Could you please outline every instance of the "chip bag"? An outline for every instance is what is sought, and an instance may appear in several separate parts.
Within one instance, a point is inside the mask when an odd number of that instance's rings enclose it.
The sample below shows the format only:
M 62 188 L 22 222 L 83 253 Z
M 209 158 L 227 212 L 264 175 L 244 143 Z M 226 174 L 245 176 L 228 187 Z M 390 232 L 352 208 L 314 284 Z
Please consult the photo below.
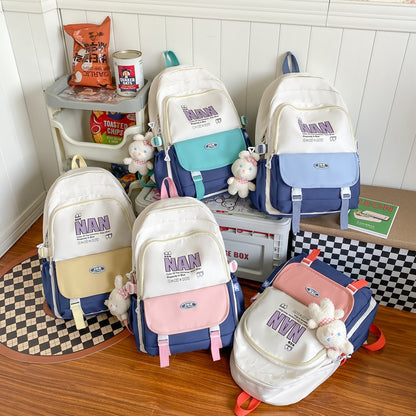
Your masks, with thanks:
M 111 70 L 109 64 L 109 56 L 108 52 L 110 36 L 110 17 L 107 16 L 102 25 L 88 24 L 90 23 L 65 25 L 64 29 L 74 40 L 72 70 L 72 74 L 68 85 L 76 85 L 114 89 L 112 82 Z
M 123 140 L 125 130 L 129 127 L 135 125 L 136 121 L 135 113 L 127 113 L 127 114 L 115 112 L 92 111 L 90 119 L 90 127 L 93 139 L 97 143 L 117 145 Z

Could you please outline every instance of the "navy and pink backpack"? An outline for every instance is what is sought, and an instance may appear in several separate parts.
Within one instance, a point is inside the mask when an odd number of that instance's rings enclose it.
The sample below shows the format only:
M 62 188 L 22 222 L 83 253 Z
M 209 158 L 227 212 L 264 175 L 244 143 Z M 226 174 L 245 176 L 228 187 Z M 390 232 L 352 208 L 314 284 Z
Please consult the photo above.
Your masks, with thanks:
M 237 267 L 235 261 L 228 263 L 221 233 L 212 213 L 206 205 L 193 197 L 178 197 L 175 185 L 170 178 L 162 182 L 161 200 L 154 202 L 143 210 L 134 223 L 132 239 L 132 279 L 137 288 L 136 293 L 132 295 L 130 311 L 130 325 L 135 337 L 137 348 L 141 351 L 160 358 L 160 365 L 164 367 L 169 365 L 169 355 L 177 353 L 210 348 L 213 360 L 220 360 L 220 348 L 232 345 L 234 331 L 244 308 L 243 294 L 234 273 Z

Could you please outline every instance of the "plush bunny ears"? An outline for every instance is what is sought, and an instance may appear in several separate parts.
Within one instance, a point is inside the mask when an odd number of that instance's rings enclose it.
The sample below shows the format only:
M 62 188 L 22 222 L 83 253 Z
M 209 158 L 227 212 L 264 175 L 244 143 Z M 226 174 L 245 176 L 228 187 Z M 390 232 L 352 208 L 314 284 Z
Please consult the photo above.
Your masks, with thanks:
M 151 141 L 153 137 L 153 133 L 152 132 L 148 132 L 144 135 L 139 133 L 132 136 L 133 141 L 142 141 L 145 143 L 143 144 L 152 145 Z
M 246 150 L 239 152 L 239 158 L 244 159 L 245 159 L 252 164 L 254 165 L 252 166 L 257 166 L 257 161 L 259 160 L 260 156 L 256 153 L 250 153 L 250 152 Z

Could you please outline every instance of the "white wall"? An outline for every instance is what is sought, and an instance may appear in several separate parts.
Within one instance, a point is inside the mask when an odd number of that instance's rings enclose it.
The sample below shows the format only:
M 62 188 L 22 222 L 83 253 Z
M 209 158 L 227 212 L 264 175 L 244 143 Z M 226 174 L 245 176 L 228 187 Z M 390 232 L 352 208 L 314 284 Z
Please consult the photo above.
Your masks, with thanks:
M 0 118 L 1 133 L 0 138 L 0 197 L 1 205 L 0 228 L 0 255 L 4 254 L 41 214 L 45 195 L 45 189 L 42 178 L 41 168 L 38 161 L 37 152 L 32 134 L 21 81 L 14 57 L 12 48 L 3 13 L 0 7 L 0 47 L 1 65 L 0 88 L 0 101 L 1 105 Z
M 254 127 L 258 105 L 262 92 L 268 83 L 280 74 L 282 55 L 290 49 L 298 58 L 302 70 L 321 75 L 332 81 L 344 96 L 352 116 L 360 151 L 362 183 L 416 190 L 416 84 L 414 75 L 416 63 L 416 5 L 361 3 L 346 1 L 270 1 L 240 0 L 188 1 L 186 8 L 176 1 L 128 1 L 60 0 L 62 23 L 86 22 L 101 23 L 108 14 L 112 19 L 112 50 L 135 48 L 143 51 L 145 75 L 152 79 L 162 68 L 161 52 L 167 49 L 175 50 L 181 62 L 204 66 L 223 80 L 236 103 L 238 111 L 249 118 L 249 132 L 254 142 Z M 72 40 L 65 35 L 68 56 L 72 56 Z
M 222 78 L 229 90 L 240 113 L 248 116 L 250 133 L 254 141 L 254 127 L 258 103 L 265 86 L 279 74 L 283 55 L 288 50 L 294 51 L 302 69 L 326 77 L 341 91 L 350 110 L 359 144 L 362 183 L 416 190 L 416 84 L 414 75 L 416 67 L 416 5 L 334 0 L 189 0 L 185 2 L 173 0 L 2 0 L 3 8 L 27 107 L 35 145 L 39 155 L 43 180 L 47 188 L 58 174 L 42 90 L 67 71 L 66 56 L 72 56 L 72 40 L 62 32 L 62 25 L 82 22 L 101 23 L 108 14 L 112 20 L 111 51 L 133 48 L 143 51 L 145 76 L 152 79 L 163 67 L 162 51 L 173 48 L 182 62 L 203 66 Z

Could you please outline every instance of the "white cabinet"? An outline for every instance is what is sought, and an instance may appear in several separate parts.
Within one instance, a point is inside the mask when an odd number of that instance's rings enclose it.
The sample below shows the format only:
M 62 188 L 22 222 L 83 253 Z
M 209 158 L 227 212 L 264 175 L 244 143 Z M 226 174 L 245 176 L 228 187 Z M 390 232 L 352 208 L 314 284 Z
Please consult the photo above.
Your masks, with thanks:
M 144 133 L 147 128 L 147 96 L 151 81 L 147 81 L 135 97 L 120 97 L 108 90 L 99 97 L 105 100 L 96 101 L 96 97 L 89 97 L 84 94 L 82 98 L 78 100 L 77 95 L 69 94 L 67 81 L 70 76 L 66 75 L 57 80 L 54 84 L 45 91 L 46 100 L 60 174 L 69 169 L 72 157 L 77 154 L 89 161 L 112 163 L 123 163 L 123 159 L 128 156 L 128 146 L 133 135 L 137 133 Z M 90 129 L 91 110 L 124 113 L 135 113 L 136 119 L 136 125 L 126 128 L 122 141 L 116 145 L 97 143 L 93 141 Z

